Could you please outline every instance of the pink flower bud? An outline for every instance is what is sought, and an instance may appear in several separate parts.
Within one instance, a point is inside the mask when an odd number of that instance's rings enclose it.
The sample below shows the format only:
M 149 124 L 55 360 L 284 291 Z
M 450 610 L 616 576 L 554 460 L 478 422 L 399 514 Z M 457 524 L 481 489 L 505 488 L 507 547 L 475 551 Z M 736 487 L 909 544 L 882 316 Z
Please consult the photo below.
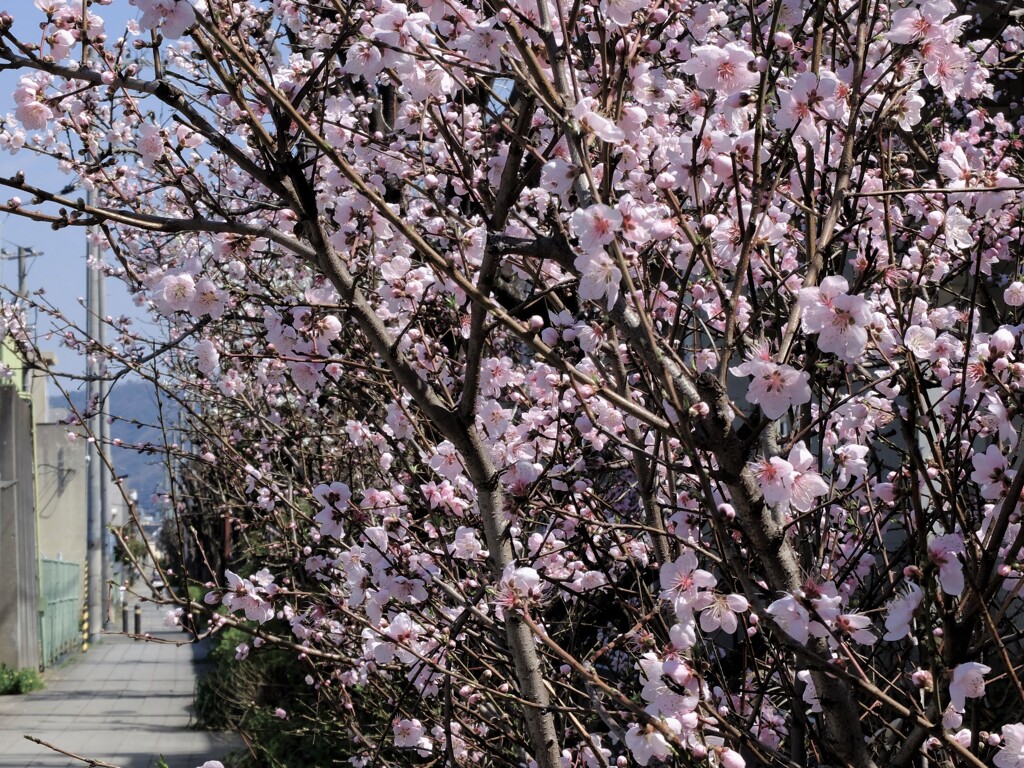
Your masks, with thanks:
M 1016 340 L 1012 332 L 1004 327 L 999 329 L 990 336 L 989 343 L 990 348 L 1001 354 L 1006 354 L 1013 350 Z

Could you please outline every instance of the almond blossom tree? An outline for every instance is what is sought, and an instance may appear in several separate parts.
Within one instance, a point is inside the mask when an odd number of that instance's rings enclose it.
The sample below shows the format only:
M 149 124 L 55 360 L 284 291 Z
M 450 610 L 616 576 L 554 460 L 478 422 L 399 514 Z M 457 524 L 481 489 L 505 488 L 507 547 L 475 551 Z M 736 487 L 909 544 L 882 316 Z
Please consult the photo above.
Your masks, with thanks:
M 91 227 L 108 250 L 103 269 L 126 282 L 167 333 L 148 339 L 120 320 L 106 348 L 69 331 L 68 343 L 103 359 L 112 376 L 129 369 L 161 381 L 188 410 L 191 468 L 218 467 L 224 494 L 212 507 L 261 561 L 212 575 L 207 602 L 227 610 L 211 627 L 238 626 L 254 637 L 242 656 L 271 643 L 301 655 L 330 715 L 350 723 L 350 764 L 652 765 L 1022 765 L 1020 450 L 1022 289 L 1019 108 L 1013 93 L 1024 35 L 1014 16 L 983 18 L 948 1 L 772 0 L 756 4 L 648 0 L 477 2 L 133 0 L 141 15 L 124 30 L 109 28 L 100 2 L 39 0 L 23 19 L 0 13 L 0 66 L 20 78 L 0 134 L 2 149 L 48 156 L 94 196 L 91 203 L 60 194 L 21 173 L 4 175 L 7 211 L 61 227 Z M 1 307 L 11 343 L 28 346 L 24 296 Z M 366 716 L 385 701 L 391 722 Z

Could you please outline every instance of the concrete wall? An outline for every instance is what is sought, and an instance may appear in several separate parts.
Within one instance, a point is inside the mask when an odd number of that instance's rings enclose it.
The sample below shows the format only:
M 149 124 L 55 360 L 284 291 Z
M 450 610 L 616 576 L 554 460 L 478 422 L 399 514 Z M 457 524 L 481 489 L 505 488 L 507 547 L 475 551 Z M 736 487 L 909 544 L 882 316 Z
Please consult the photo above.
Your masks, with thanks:
M 73 442 L 67 441 L 67 427 L 55 424 L 37 424 L 36 444 L 37 470 L 38 540 L 40 557 L 68 561 L 85 564 L 87 548 L 87 498 L 86 443 L 84 439 Z
M 40 604 L 34 483 L 34 456 L 31 403 L 20 396 L 14 385 L 0 386 L 0 661 L 14 668 L 38 668 L 40 663 L 39 610 Z

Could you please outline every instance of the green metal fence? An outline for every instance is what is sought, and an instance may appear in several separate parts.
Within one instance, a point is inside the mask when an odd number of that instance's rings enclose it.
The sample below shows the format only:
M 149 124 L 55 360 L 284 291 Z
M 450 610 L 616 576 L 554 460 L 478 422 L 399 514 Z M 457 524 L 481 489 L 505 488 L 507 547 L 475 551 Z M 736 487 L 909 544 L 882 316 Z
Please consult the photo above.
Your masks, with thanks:
M 80 619 L 83 596 L 81 574 L 82 569 L 79 564 L 64 561 L 40 559 L 41 588 L 41 612 L 40 616 L 42 649 L 41 662 L 44 668 L 50 667 L 60 658 L 68 653 L 79 650 L 81 646 Z

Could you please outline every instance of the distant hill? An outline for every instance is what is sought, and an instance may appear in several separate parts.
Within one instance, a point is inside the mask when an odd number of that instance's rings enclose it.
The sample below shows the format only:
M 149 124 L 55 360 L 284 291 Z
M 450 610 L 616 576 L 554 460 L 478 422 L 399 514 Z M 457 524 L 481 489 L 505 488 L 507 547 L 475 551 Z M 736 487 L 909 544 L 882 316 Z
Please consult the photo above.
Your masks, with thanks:
M 108 413 L 113 419 L 110 429 L 111 440 L 121 440 L 125 447 L 112 447 L 111 456 L 117 475 L 123 477 L 127 488 L 137 491 L 139 504 L 143 511 L 154 512 L 155 508 L 152 497 L 167 490 L 167 473 L 162 454 L 135 450 L 131 446 L 164 446 L 164 434 L 158 425 L 161 413 L 168 424 L 173 426 L 178 409 L 164 397 L 162 410 L 158 407 L 155 388 L 151 383 L 136 379 L 118 381 L 112 388 L 108 403 Z M 87 394 L 83 391 L 72 393 L 72 402 L 77 409 L 84 408 Z M 67 403 L 62 396 L 50 397 L 50 407 L 55 410 L 67 409 Z

